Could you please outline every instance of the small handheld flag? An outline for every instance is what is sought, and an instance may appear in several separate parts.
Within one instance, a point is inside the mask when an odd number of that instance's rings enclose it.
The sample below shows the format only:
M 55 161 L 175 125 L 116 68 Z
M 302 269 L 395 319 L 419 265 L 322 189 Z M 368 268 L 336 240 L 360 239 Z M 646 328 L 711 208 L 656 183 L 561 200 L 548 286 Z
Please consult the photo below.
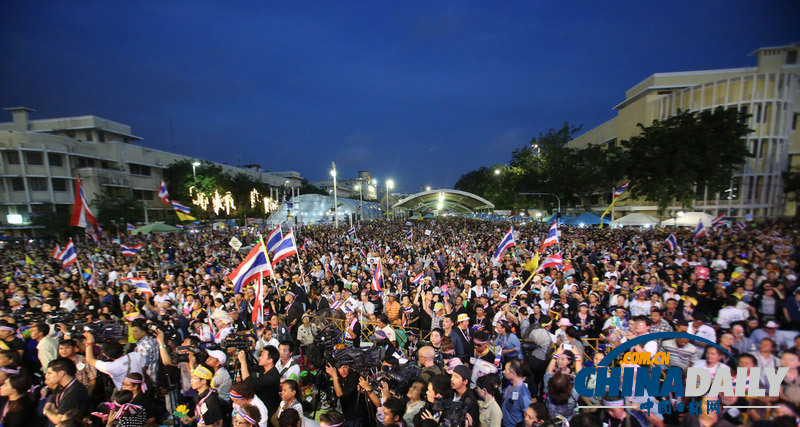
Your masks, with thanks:
M 515 245 L 513 234 L 513 225 L 505 235 L 501 241 L 499 246 L 493 256 L 493 260 L 498 264 L 502 262 L 503 256 L 506 250 Z
M 677 241 L 676 236 L 672 232 L 667 238 L 665 241 L 666 246 L 668 247 L 670 251 L 674 251 L 677 247 Z
M 562 257 L 560 254 L 554 254 L 545 258 L 542 262 L 537 270 L 537 272 L 544 270 L 545 268 L 552 267 L 561 268 L 563 264 Z
M 381 291 L 383 283 L 383 273 L 381 259 L 378 259 L 378 263 L 376 268 L 374 274 L 373 278 L 371 282 L 371 289 L 374 291 Z
M 558 245 L 559 242 L 558 237 L 558 232 L 557 221 L 554 221 L 545 239 L 542 244 L 541 251 L 550 246 L 554 245 Z
M 59 256 L 61 252 L 60 246 L 57 244 L 52 254 L 51 255 L 52 258 L 59 259 Z
M 129 278 L 124 278 L 120 280 L 124 280 L 129 281 L 131 285 L 135 286 L 137 292 L 144 294 L 154 295 L 152 290 L 148 284 L 148 282 L 145 278 L 135 277 Z
M 724 213 L 723 213 L 714 218 L 711 222 L 711 226 L 712 228 L 716 228 L 725 225 L 726 214 Z
M 423 277 L 424 273 L 422 272 L 420 272 L 420 273 L 412 278 L 411 281 L 414 285 L 419 285 L 419 283 Z
M 170 202 L 167 190 L 166 185 L 163 179 L 162 179 L 160 183 L 160 186 L 158 196 L 161 200 L 161 201 L 169 206 Z
M 130 246 L 126 245 L 120 245 L 120 249 L 123 256 L 133 256 L 137 255 L 138 251 L 143 247 L 143 244 L 139 244 Z
M 346 232 L 346 235 L 350 236 L 355 235 L 355 229 L 354 227 L 350 229 Z
M 702 220 L 700 220 L 695 231 L 693 239 L 693 243 L 697 243 L 699 239 L 704 237 L 706 235 L 706 231 L 703 223 Z
M 71 238 L 68 243 L 64 249 L 58 257 L 62 262 L 62 267 L 65 268 L 69 266 L 77 261 L 77 253 Z
M 413 239 L 414 233 L 413 235 L 413 230 L 409 230 L 406 235 L 406 239 L 410 240 Z
M 131 233 L 135 230 L 135 226 L 133 224 L 129 223 L 127 223 L 127 228 L 126 226 L 127 231 L 129 234 Z

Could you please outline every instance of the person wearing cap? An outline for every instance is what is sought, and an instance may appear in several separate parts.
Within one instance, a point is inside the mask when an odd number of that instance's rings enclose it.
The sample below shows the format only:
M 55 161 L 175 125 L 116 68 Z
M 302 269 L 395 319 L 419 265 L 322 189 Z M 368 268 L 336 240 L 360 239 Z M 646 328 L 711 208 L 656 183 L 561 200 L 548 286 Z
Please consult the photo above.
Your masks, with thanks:
M 213 372 L 213 377 L 211 382 L 211 386 L 216 392 L 223 404 L 229 404 L 230 402 L 229 391 L 232 384 L 232 379 L 225 366 L 227 359 L 226 354 L 220 350 L 206 350 L 208 356 L 205 363 Z M 194 367 L 190 362 L 190 368 L 194 370 Z
M 194 369 L 191 375 L 191 387 L 198 392 L 194 399 L 193 416 L 186 416 L 180 420 L 183 425 L 190 425 L 196 422 L 198 426 L 215 427 L 222 427 L 225 414 L 222 403 L 216 393 L 210 386 L 213 376 L 212 372 L 205 366 L 200 365 Z
M 465 313 L 460 313 L 456 319 L 457 323 L 455 330 L 456 334 L 456 338 L 461 344 L 462 351 L 465 356 L 470 357 L 474 352 L 469 321 L 469 315 Z
M 454 392 L 452 397 L 452 401 L 461 403 L 466 407 L 466 411 L 471 419 L 469 425 L 474 425 L 479 418 L 480 408 L 477 393 L 469 387 L 472 376 L 472 371 L 466 365 L 458 365 L 453 370 L 450 380 L 451 386 Z

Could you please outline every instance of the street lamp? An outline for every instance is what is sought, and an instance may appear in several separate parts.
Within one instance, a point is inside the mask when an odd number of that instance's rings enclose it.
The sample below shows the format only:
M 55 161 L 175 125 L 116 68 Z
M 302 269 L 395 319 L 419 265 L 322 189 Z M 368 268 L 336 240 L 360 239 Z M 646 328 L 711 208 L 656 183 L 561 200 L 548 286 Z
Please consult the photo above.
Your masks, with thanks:
M 337 176 L 335 162 L 332 162 L 332 169 L 330 173 L 333 178 L 333 187 L 334 203 L 334 207 L 335 227 L 338 228 L 338 206 L 337 183 Z
M 431 190 L 431 186 L 426 186 L 426 191 L 430 191 Z
M 495 169 L 494 172 L 495 175 L 499 175 L 501 173 L 500 169 Z
M 389 191 L 393 186 L 393 181 L 392 179 L 388 179 L 386 183 L 386 209 L 387 221 L 389 218 Z
M 195 185 L 197 184 L 196 177 L 196 167 L 201 165 L 201 163 L 196 161 L 192 163 L 193 176 Z

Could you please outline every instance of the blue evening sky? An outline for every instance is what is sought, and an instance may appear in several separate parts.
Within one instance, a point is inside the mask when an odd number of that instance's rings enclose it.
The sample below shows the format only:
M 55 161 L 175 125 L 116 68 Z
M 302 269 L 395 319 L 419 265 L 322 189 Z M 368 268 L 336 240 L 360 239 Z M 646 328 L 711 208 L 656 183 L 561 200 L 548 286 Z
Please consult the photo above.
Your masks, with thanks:
M 800 4 L 796 1 L 607 1 L 603 2 L 505 1 L 347 1 L 190 1 L 0 1 L 0 37 L 3 53 L 0 63 L 0 107 L 26 106 L 37 110 L 32 119 L 92 114 L 131 125 L 143 145 L 232 164 L 258 163 L 271 170 L 297 170 L 311 181 L 326 178 L 332 160 L 343 177 L 354 177 L 358 169 L 368 169 L 382 182 L 391 176 L 403 191 L 418 191 L 420 186 L 451 187 L 462 173 L 483 165 L 507 162 L 511 151 L 538 135 L 567 121 L 588 130 L 613 117 L 612 107 L 623 99 L 624 91 L 652 73 L 754 66 L 753 49 L 800 41 Z M 0 121 L 10 121 L 8 112 Z

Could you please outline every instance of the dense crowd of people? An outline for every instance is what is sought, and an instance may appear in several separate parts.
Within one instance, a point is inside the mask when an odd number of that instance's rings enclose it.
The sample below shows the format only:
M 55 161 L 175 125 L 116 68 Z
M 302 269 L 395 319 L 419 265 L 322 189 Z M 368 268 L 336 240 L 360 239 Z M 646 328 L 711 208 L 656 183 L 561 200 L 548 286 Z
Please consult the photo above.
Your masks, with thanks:
M 3 244 L 0 334 L 0 399 L 3 426 L 75 425 L 322 426 L 624 426 L 797 425 L 800 418 L 800 290 L 797 286 L 799 230 L 791 223 L 753 224 L 743 230 L 722 226 L 695 243 L 692 229 L 591 228 L 561 227 L 558 244 L 541 249 L 549 224 L 514 224 L 516 242 L 497 263 L 492 257 L 510 224 L 451 218 L 410 222 L 366 222 L 355 226 L 355 235 L 328 225 L 294 228 L 298 252 L 274 265 L 274 274 L 235 290 L 229 277 L 266 230 L 256 228 L 216 230 L 198 228 L 174 234 L 74 240 L 78 261 L 65 267 L 53 254 L 56 241 L 36 239 Z M 682 338 L 649 341 L 639 348 L 649 353 L 670 352 L 669 367 L 702 367 L 713 375 L 719 367 L 789 367 L 779 397 L 750 398 L 703 395 L 699 413 L 676 411 L 691 399 L 680 396 L 663 397 L 671 413 L 646 410 L 640 397 L 581 397 L 575 390 L 575 373 L 596 366 L 613 347 L 651 332 L 686 332 L 719 344 L 726 351 Z M 563 265 L 538 268 L 549 253 L 561 253 Z M 143 244 L 134 256 L 122 256 L 119 244 Z M 245 246 L 237 252 L 228 243 L 235 235 Z M 707 410 L 706 401 L 720 401 L 720 411 Z M 671 249 L 664 241 L 673 232 L 678 246 Z M 255 301 L 259 286 L 264 290 L 263 302 Z M 746 380 L 766 385 L 767 377 Z M 750 405 L 772 408 L 733 408 Z

